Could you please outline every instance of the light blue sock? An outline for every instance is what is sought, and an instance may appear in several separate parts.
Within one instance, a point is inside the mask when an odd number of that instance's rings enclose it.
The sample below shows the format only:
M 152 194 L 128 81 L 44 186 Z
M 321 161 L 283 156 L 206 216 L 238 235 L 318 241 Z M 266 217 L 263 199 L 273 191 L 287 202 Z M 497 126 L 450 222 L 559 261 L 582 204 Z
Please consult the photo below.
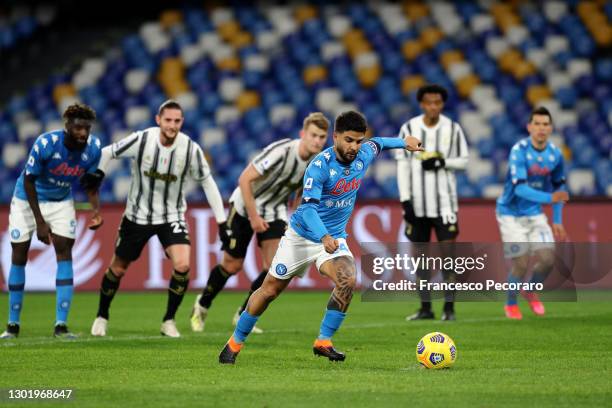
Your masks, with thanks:
M 531 279 L 530 278 L 530 283 L 535 284 L 539 283 L 543 283 L 546 279 L 548 275 L 548 273 L 536 272 L 534 272 Z
M 517 300 L 518 290 L 508 290 L 507 294 L 508 294 L 507 304 L 508 306 L 515 305 L 517 304 Z M 511 273 L 510 273 L 508 277 L 508 283 L 513 284 L 518 284 L 522 282 L 522 278 L 517 277 Z
M 324 317 L 321 323 L 318 339 L 323 340 L 331 339 L 331 338 L 339 328 L 346 316 L 346 313 L 341 312 L 337 310 L 327 309 L 325 313 Z
M 59 261 L 56 278 L 56 325 L 60 323 L 66 323 L 73 295 L 73 271 L 72 260 L 66 261 Z
M 25 266 L 11 264 L 8 281 L 9 293 L 9 324 L 20 324 L 20 316 L 22 308 L 25 283 Z
M 246 339 L 255 325 L 260 316 L 252 316 L 245 310 L 241 314 L 236 326 L 233 336 L 235 341 L 239 343 L 243 343 Z

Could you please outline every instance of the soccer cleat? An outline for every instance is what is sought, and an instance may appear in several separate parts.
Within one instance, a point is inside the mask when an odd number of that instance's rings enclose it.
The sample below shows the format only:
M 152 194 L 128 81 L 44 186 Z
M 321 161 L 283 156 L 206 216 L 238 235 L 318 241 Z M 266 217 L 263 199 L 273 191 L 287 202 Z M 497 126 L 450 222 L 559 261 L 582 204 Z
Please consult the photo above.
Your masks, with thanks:
M 64 339 L 69 340 L 73 340 L 77 338 L 78 336 L 69 331 L 66 324 L 61 323 L 56 325 L 55 324 L 53 336 L 56 338 Z
M 192 331 L 197 332 L 203 332 L 205 325 L 205 321 L 208 313 L 208 309 L 200 305 L 199 302 L 202 296 L 201 294 L 196 297 L 196 300 L 192 309 L 190 320 Z
M 345 361 L 345 354 L 335 349 L 332 344 L 331 340 L 324 340 L 316 339 L 313 346 L 313 351 L 314 355 L 319 356 L 327 357 L 331 361 Z
M 241 311 L 242 313 L 242 309 L 240 306 L 237 310 L 237 311 L 233 317 L 232 322 L 233 326 L 236 326 L 240 317 Z M 251 331 L 252 334 L 262 334 L 264 331 L 260 328 L 254 325 Z
M 179 338 L 180 334 L 176 327 L 176 322 L 172 319 L 170 319 L 163 322 L 160 330 L 162 335 L 165 336 L 173 338 Z
M 419 309 L 415 314 L 406 317 L 407 322 L 408 321 L 419 320 L 424 320 L 433 319 L 435 318 L 434 313 L 430 310 Z
M 98 316 L 94 321 L 91 330 L 91 335 L 94 336 L 106 336 L 107 327 L 108 323 L 108 320 L 102 317 Z
M 441 318 L 442 321 L 452 321 L 456 320 L 455 314 L 454 310 L 447 310 L 443 311 Z
M 14 323 L 9 323 L 11 324 L 7 324 L 7 327 L 5 331 L 0 335 L 0 339 L 14 339 L 18 337 L 19 333 L 20 326 L 18 324 Z
M 237 343 L 232 336 L 226 344 L 219 355 L 219 364 L 235 364 L 236 358 L 240 351 L 242 347 L 242 343 Z
M 513 304 L 515 305 L 506 305 L 504 306 L 505 314 L 507 318 L 517 320 L 521 320 L 522 318 L 522 314 L 517 304 Z
M 543 303 L 539 299 L 538 295 L 536 293 L 523 291 L 522 294 L 524 298 L 528 301 L 530 308 L 535 315 L 542 316 L 545 314 L 545 309 Z

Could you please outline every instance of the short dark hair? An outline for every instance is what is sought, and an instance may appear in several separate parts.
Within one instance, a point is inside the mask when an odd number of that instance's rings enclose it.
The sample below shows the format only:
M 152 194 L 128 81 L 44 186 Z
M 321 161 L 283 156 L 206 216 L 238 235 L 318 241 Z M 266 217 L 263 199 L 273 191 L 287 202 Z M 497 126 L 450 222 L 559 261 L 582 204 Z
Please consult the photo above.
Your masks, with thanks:
M 365 133 L 367 129 L 367 122 L 365 116 L 359 112 L 355 111 L 347 111 L 341 113 L 336 117 L 334 127 L 334 131 L 338 133 L 342 133 L 348 131 L 362 132 Z
M 550 120 L 551 125 L 553 122 L 552 116 L 550 112 L 547 108 L 543 106 L 541 106 L 534 108 L 531 112 L 529 118 L 529 123 L 531 123 L 533 118 L 535 115 L 539 115 L 548 116 Z
M 446 102 L 448 98 L 448 93 L 446 89 L 442 86 L 437 84 L 428 84 L 419 88 L 417 92 L 417 102 L 421 102 L 425 94 L 439 94 L 442 98 L 443 102 Z
M 93 108 L 85 104 L 81 103 L 74 103 L 66 108 L 63 114 L 63 118 L 67 121 L 72 121 L 76 119 L 82 119 L 86 120 L 95 121 L 96 119 L 96 114 Z
M 181 111 L 181 114 L 183 114 L 183 110 L 180 104 L 174 100 L 170 99 L 168 100 L 167 100 L 161 104 L 158 110 L 158 115 L 161 116 L 164 110 L 169 109 L 176 109 Z

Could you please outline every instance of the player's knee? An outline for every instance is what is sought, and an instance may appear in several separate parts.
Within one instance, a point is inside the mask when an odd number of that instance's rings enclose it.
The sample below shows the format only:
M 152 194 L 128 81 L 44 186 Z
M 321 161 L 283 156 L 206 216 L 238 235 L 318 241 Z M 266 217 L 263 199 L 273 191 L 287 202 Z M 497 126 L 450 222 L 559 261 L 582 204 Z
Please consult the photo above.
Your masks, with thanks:
M 243 264 L 242 260 L 234 259 L 230 260 L 226 259 L 224 259 L 222 263 L 223 268 L 228 274 L 233 275 L 239 273 L 242 268 L 242 264 Z
M 112 273 L 118 278 L 122 278 L 125 274 L 127 269 L 125 267 L 118 265 L 114 266 L 111 266 L 110 268 Z
M 188 273 L 190 269 L 189 261 L 185 260 L 180 260 L 182 261 L 177 261 L 173 266 L 174 270 L 180 273 Z
M 549 269 L 553 267 L 554 263 L 554 255 L 552 251 L 545 251 L 545 252 L 538 254 L 538 263 L 540 263 L 541 270 L 542 269 Z

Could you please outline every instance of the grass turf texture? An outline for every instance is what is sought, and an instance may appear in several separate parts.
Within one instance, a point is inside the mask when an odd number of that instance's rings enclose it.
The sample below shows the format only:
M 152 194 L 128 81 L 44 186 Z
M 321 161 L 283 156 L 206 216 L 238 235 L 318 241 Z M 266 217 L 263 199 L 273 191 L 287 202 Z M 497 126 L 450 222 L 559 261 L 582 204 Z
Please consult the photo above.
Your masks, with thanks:
M 524 321 L 510 321 L 504 318 L 502 305 L 497 303 L 464 303 L 457 305 L 457 322 L 424 321 L 407 323 L 403 318 L 417 307 L 412 303 L 363 303 L 356 297 L 343 326 L 334 338 L 336 347 L 348 354 L 345 363 L 332 363 L 312 355 L 311 346 L 318 331 L 328 293 L 286 293 L 276 300 L 257 324 L 267 331 L 262 335 L 251 335 L 234 366 L 220 366 L 217 361 L 218 354 L 232 331 L 231 318 L 244 294 L 224 292 L 217 298 L 207 321 L 205 333 L 190 333 L 188 317 L 196 293 L 187 296 L 178 316 L 178 327 L 184 337 L 180 339 L 161 338 L 159 330 L 166 301 L 165 293 L 120 293 L 113 302 L 108 338 L 93 338 L 88 334 L 97 306 L 97 293 L 79 293 L 74 297 L 69 328 L 82 336 L 77 341 L 61 341 L 51 338 L 55 295 L 26 293 L 20 339 L 0 342 L 0 402 L 9 406 L 33 406 L 31 402 L 7 402 L 7 390 L 17 388 L 70 388 L 75 390 L 71 406 L 267 406 L 470 406 L 567 406 L 608 405 L 611 397 L 612 359 L 610 344 L 612 303 L 601 301 L 570 303 L 547 303 L 547 317 L 535 318 L 522 301 Z M 458 361 L 450 370 L 425 370 L 416 365 L 415 344 L 426 333 L 437 330 L 449 334 L 458 346 Z M 62 403 L 37 400 L 36 406 L 57 406 Z M 6 311 L 7 295 L 2 294 L 0 305 Z M 434 304 L 437 318 L 442 305 Z

